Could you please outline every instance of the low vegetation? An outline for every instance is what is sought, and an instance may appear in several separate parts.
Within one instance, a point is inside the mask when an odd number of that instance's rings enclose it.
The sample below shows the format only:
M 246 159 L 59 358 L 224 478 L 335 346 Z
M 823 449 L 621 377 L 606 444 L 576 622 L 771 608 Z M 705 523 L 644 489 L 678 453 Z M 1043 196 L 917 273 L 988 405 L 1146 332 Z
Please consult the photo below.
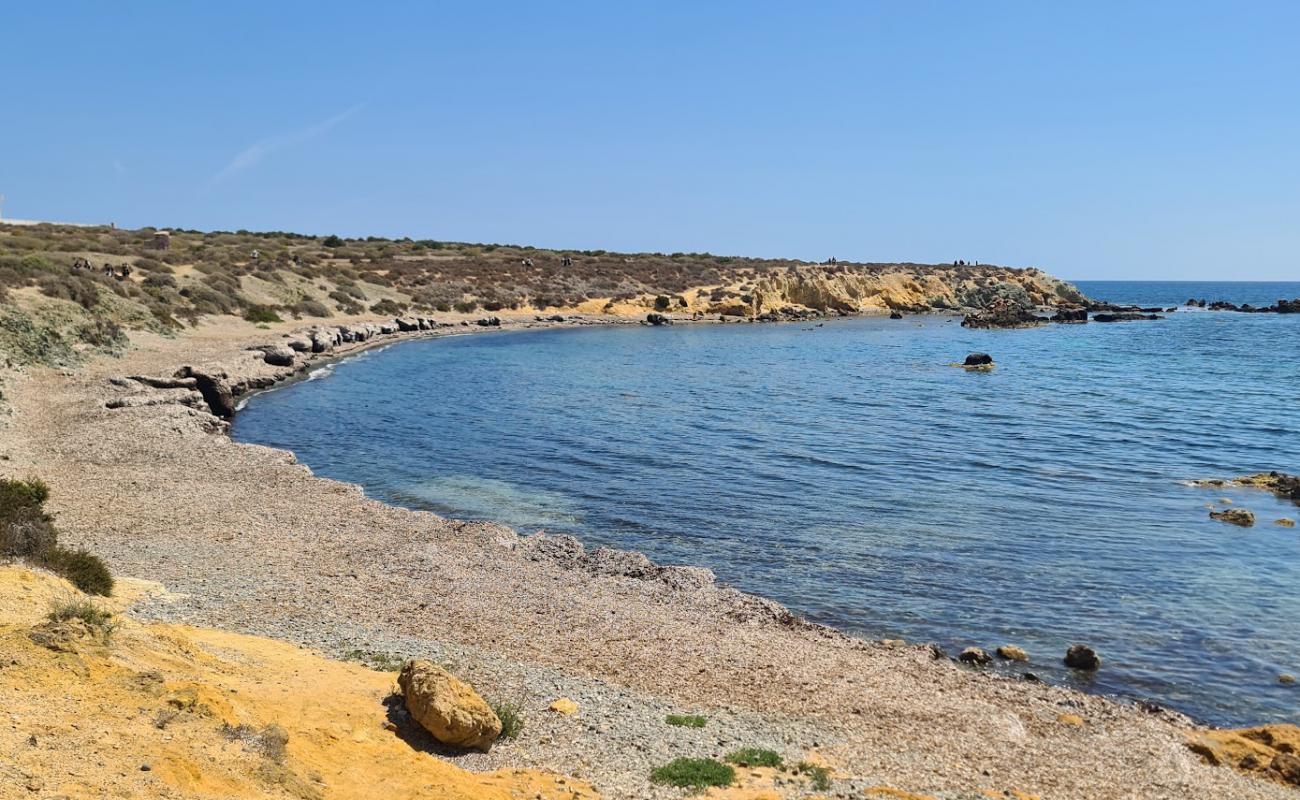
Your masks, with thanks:
M 772 750 L 750 747 L 731 752 L 725 757 L 725 761 L 744 767 L 760 767 L 781 768 L 784 764 L 783 759 L 779 754 Z
M 700 715 L 691 715 L 669 714 L 665 719 L 666 723 L 671 726 L 693 728 L 703 728 L 707 723 L 707 717 Z
M 383 652 L 358 649 L 354 649 L 344 654 L 344 659 L 358 662 L 371 669 L 382 672 L 397 672 L 401 670 L 404 660 L 401 656 Z
M 656 784 L 701 790 L 711 787 L 727 786 L 734 782 L 736 777 L 735 769 L 731 766 L 712 759 L 698 758 L 678 758 L 667 764 L 652 770 L 651 781 Z
M 810 788 L 819 792 L 826 792 L 831 790 L 831 770 L 827 767 L 803 760 L 795 768 L 796 773 L 808 776 Z
M 112 594 L 113 577 L 102 559 L 84 550 L 64 548 L 58 544 L 58 535 L 51 516 L 43 508 L 49 496 L 49 488 L 39 479 L 0 479 L 0 558 L 18 558 L 50 570 L 64 577 L 84 593 L 106 596 Z
M 506 701 L 498 702 L 489 700 L 489 705 L 502 724 L 501 737 L 509 739 L 516 739 L 523 730 L 525 723 L 521 708 L 517 703 Z
M 47 621 L 57 624 L 79 619 L 94 634 L 106 642 L 110 639 L 117 628 L 113 613 L 99 607 L 89 600 L 74 598 L 56 601 L 47 615 Z

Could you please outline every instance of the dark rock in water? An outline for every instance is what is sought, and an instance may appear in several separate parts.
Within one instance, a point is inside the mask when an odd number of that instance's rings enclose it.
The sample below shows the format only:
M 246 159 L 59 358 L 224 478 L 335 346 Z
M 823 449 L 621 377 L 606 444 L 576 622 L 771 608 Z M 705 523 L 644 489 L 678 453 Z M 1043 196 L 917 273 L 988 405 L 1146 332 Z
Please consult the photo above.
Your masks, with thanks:
M 895 320 L 899 319 L 903 319 L 903 314 L 897 311 L 892 311 L 889 316 L 889 318 Z
M 1029 682 L 1038 683 L 1042 682 L 1041 678 L 1032 672 L 1024 672 L 1021 677 L 1025 680 Z
M 968 355 L 963 363 L 964 366 L 980 366 L 993 365 L 994 362 L 992 357 L 986 353 L 975 352 Z
M 988 653 L 977 647 L 968 647 L 959 654 L 958 660 L 963 663 L 979 665 L 984 665 L 990 663 L 992 659 Z
M 964 327 L 977 328 L 1015 328 L 1032 327 L 1043 324 L 1047 321 L 1033 312 L 1031 308 L 1004 299 L 997 301 L 985 308 L 965 317 L 960 324 Z
M 1086 308 L 1082 308 L 1058 307 L 1056 314 L 1050 317 L 1050 321 L 1058 323 L 1088 323 L 1088 312 Z
M 1228 508 L 1221 511 L 1211 511 L 1209 515 L 1211 518 L 1220 520 L 1235 525 L 1242 527 L 1252 527 L 1255 522 L 1255 517 L 1252 511 L 1239 508 Z
M 646 321 L 649 325 L 656 326 L 671 325 L 673 320 L 669 317 L 662 314 L 652 312 L 647 314 Z
M 235 411 L 235 403 L 232 389 L 228 381 L 228 374 L 223 371 L 207 371 L 185 365 L 175 375 L 179 378 L 194 378 L 198 390 L 213 414 L 224 419 L 230 419 Z
M 1135 312 L 1122 312 L 1118 313 L 1106 313 L 1096 314 L 1093 318 L 1093 322 L 1119 322 L 1163 319 L 1164 317 L 1154 314 Z
M 995 650 L 997 656 L 1005 660 L 1024 662 L 1030 661 L 1028 654 L 1024 649 L 1014 645 L 1002 645 Z
M 1096 671 L 1101 665 L 1101 659 L 1093 649 L 1083 644 L 1074 644 L 1068 650 L 1064 658 L 1065 665 L 1073 669 L 1087 671 Z

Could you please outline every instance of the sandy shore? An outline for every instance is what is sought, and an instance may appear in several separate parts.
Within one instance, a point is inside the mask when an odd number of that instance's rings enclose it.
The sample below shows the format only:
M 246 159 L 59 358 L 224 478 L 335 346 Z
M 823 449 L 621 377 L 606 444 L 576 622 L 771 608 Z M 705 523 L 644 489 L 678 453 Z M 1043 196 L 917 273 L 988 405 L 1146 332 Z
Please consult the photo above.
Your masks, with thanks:
M 804 624 L 779 606 L 717 584 L 705 570 L 658 568 L 634 553 L 587 551 L 568 537 L 521 537 L 502 526 L 456 522 L 367 500 L 358 487 L 315 477 L 286 452 L 231 442 L 207 411 L 176 403 L 108 409 L 106 401 L 152 390 L 109 380 L 126 375 L 170 376 L 182 365 L 220 364 L 235 378 L 285 377 L 292 369 L 268 366 L 250 346 L 273 343 L 279 334 L 230 319 L 170 339 L 138 333 L 134 348 L 118 359 L 100 359 L 77 371 L 33 370 L 5 382 L 12 413 L 0 433 L 0 475 L 43 477 L 54 490 L 50 504 L 67 539 L 102 554 L 117 573 L 158 580 L 185 597 L 140 606 L 137 614 L 288 639 L 340 655 L 359 650 L 395 655 L 429 655 L 449 663 L 488 695 L 517 699 L 529 721 L 522 736 L 483 755 L 457 757 L 466 767 L 543 766 L 581 777 L 612 798 L 673 797 L 681 792 L 649 787 L 648 769 L 680 755 L 717 755 L 745 745 L 772 747 L 794 762 L 813 755 L 836 768 L 835 792 L 852 797 L 879 785 L 942 798 L 1037 796 L 1044 798 L 1294 798 L 1286 788 L 1205 765 L 1186 747 L 1187 721 L 1060 688 L 988 675 L 933 657 L 928 647 L 868 642 Z M 667 727 L 663 714 L 701 710 L 712 719 L 701 731 Z M 565 717 L 544 710 L 563 694 L 579 701 L 580 713 Z M 535 325 L 530 318 L 504 322 L 503 330 Z

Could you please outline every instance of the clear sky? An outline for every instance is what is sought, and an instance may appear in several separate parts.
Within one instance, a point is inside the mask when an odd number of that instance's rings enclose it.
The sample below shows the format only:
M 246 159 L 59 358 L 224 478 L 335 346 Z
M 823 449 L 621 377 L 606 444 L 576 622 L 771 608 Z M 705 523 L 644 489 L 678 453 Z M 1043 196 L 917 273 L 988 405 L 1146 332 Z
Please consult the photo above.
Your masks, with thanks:
M 284 230 L 629 250 L 687 251 L 819 259 L 949 261 L 956 258 L 1043 268 L 1068 278 L 1300 279 L 1300 2 L 988 2 L 568 2 L 562 3 L 50 2 L 7 3 L 0 18 L 0 190 L 9 217 L 213 229 Z

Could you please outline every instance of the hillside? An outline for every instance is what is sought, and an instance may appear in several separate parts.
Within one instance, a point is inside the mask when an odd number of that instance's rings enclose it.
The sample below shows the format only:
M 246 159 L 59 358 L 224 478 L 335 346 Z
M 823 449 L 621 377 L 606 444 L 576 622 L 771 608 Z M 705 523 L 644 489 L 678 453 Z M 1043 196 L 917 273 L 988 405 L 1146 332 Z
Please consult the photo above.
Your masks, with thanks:
M 1000 298 L 1031 307 L 1084 301 L 1075 288 L 1037 269 L 909 264 L 831 263 L 823 264 L 690 253 L 616 253 L 414 240 L 346 239 L 277 233 L 170 231 L 164 238 L 151 228 L 128 230 L 48 225 L 0 226 L 0 355 L 12 363 L 71 364 L 86 350 L 111 351 L 125 346 L 125 331 L 143 329 L 166 333 L 194 326 L 206 316 L 235 315 L 256 322 L 420 313 L 537 312 L 573 311 L 589 314 L 642 314 L 651 311 L 766 319 L 800 315 L 979 309 Z

